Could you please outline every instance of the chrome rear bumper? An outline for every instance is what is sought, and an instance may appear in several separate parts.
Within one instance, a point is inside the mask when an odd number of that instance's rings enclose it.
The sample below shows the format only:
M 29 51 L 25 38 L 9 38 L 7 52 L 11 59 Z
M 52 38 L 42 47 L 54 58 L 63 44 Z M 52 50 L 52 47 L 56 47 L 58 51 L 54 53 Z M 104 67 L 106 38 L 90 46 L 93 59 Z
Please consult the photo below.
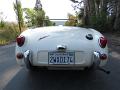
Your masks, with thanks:
M 28 63 L 32 64 L 32 54 L 30 50 L 28 50 L 24 52 L 24 61 L 27 66 Z M 100 55 L 102 54 L 99 52 L 98 51 L 93 52 L 93 55 L 94 55 L 94 61 L 93 62 L 95 64 L 96 67 L 100 66 L 101 60 L 100 60 Z M 48 67 L 49 65 L 47 65 Z M 42 64 L 42 63 L 41 64 Z M 43 64 L 44 65 L 44 64 Z M 42 66 L 42 65 L 41 66 Z M 73 65 L 74 66 L 74 65 Z M 81 66 L 82 66 L 82 65 Z

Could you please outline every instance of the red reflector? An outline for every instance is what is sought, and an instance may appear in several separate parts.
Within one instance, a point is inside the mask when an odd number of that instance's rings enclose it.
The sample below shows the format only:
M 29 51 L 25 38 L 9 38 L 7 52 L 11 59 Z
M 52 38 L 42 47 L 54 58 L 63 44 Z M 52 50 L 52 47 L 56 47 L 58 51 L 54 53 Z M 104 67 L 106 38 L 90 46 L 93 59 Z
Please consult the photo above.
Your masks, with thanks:
M 103 60 L 107 59 L 107 55 L 105 54 L 101 54 L 100 57 L 101 60 Z
M 21 45 L 22 47 L 25 41 L 25 37 L 24 36 L 20 36 L 18 37 L 17 37 L 16 41 L 19 47 L 20 46 L 21 48 Z
M 19 59 L 21 59 L 25 56 L 21 53 L 19 53 L 15 56 Z
M 104 37 L 100 37 L 99 42 L 101 48 L 105 48 L 107 44 L 107 39 Z

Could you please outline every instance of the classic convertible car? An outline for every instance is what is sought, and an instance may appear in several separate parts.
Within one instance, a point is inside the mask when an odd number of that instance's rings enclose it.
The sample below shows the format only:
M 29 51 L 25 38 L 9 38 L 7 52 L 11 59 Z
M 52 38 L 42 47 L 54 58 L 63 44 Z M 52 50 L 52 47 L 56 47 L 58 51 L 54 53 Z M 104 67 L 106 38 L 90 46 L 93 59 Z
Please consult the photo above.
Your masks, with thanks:
M 27 69 L 32 70 L 32 68 L 36 66 L 41 68 L 44 67 L 50 69 L 83 69 L 87 67 L 88 68 L 94 65 L 95 66 L 101 67 L 105 65 L 108 60 L 108 54 L 107 39 L 99 32 L 93 29 L 87 28 L 76 27 L 64 26 L 51 26 L 49 27 L 43 27 L 32 29 L 25 30 L 25 31 L 20 34 L 21 35 L 17 37 L 16 44 L 16 60 L 19 65 L 28 67 L 27 68 Z

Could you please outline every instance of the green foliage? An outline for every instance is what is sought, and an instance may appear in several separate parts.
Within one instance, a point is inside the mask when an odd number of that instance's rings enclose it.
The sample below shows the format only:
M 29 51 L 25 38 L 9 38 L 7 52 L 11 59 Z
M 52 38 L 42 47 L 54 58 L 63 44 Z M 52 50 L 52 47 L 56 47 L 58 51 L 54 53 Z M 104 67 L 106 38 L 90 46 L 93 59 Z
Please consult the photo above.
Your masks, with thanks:
M 68 21 L 65 22 L 65 26 L 77 26 L 77 17 L 71 14 L 68 14 Z
M 55 23 L 50 21 L 48 16 L 46 16 L 44 22 L 44 26 L 55 26 Z
M 44 26 L 45 13 L 44 10 L 40 9 L 42 10 L 37 10 L 36 13 L 36 26 L 40 27 Z
M 0 22 L 0 29 L 4 28 L 5 27 L 5 23 L 2 19 Z
M 38 27 L 47 26 L 52 26 L 53 24 L 49 19 L 49 17 L 47 16 L 45 16 L 45 14 L 44 10 L 40 9 L 35 10 L 37 9 L 24 8 L 24 11 L 26 15 L 25 17 L 27 22 L 26 23 L 28 27 L 34 26 Z
M 94 28 L 100 31 L 106 31 L 112 29 L 113 29 L 113 28 L 115 25 L 116 16 L 115 14 L 119 13 L 119 9 L 120 10 L 117 5 L 119 5 L 120 7 L 120 4 L 116 4 L 119 2 L 116 0 L 80 0 L 83 1 L 83 5 L 84 5 L 82 8 L 80 4 L 79 4 L 76 6 L 74 6 L 79 8 L 78 12 L 77 10 L 78 15 L 77 13 L 77 18 L 78 18 L 80 22 L 80 26 L 79 23 L 77 26 L 89 27 Z M 77 3 L 75 2 L 79 3 L 79 0 L 70 0 L 74 3 Z M 117 19 L 117 23 L 118 22 L 120 22 L 120 20 Z M 119 26 L 120 26 L 120 25 L 118 25 L 119 23 L 116 25 Z M 118 11 L 118 12 L 116 11 L 117 9 Z
M 79 19 L 83 19 L 84 15 L 84 9 L 82 8 L 81 7 L 79 12 L 76 12 L 76 14 L 78 18 Z
M 100 14 L 102 15 L 90 16 L 90 22 L 89 27 L 96 29 L 100 31 L 102 31 L 106 30 L 108 21 L 107 20 L 106 14 L 103 12 Z
M 4 27 L 1 28 L 0 26 L 0 44 L 5 44 L 11 42 L 9 41 L 14 41 L 19 34 L 20 34 L 19 31 L 18 25 L 14 23 L 10 23 L 4 22 Z M 1 31 L 1 29 L 2 29 L 2 30 Z
M 19 26 L 20 31 L 21 33 L 21 28 L 24 27 L 23 12 L 22 6 L 20 1 L 16 0 L 16 3 L 13 3 L 14 7 L 14 10 L 16 14 Z
M 36 25 L 36 20 L 35 16 L 36 18 L 36 13 L 34 9 L 25 8 L 23 9 L 26 15 L 25 18 L 27 19 L 26 23 L 28 27 Z
M 55 26 L 57 24 L 54 22 L 52 22 L 52 25 Z

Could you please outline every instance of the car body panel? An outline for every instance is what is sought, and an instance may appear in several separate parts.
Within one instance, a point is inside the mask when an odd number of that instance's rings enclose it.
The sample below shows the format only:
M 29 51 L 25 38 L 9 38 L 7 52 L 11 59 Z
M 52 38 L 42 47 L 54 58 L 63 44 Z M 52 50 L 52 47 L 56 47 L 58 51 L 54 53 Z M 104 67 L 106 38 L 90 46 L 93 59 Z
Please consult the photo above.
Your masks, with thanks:
M 77 66 L 84 67 L 91 66 L 94 60 L 94 56 L 93 52 L 95 51 L 99 51 L 100 53 L 104 53 L 108 55 L 108 50 L 107 45 L 105 48 L 101 48 L 98 42 L 99 38 L 99 37 L 103 36 L 102 34 L 97 31 L 93 29 L 89 29 L 77 27 L 63 26 L 53 26 L 51 27 L 44 27 L 33 29 L 29 29 L 20 34 L 24 36 L 25 36 L 25 42 L 23 46 L 21 47 L 19 47 L 16 43 L 16 54 L 19 53 L 23 53 L 27 50 L 30 50 L 32 54 L 31 62 L 33 66 L 56 66 L 61 67 L 65 66 L 72 67 Z M 75 52 L 75 57 L 76 57 L 74 65 L 52 65 L 48 64 L 48 52 L 55 51 L 57 51 L 57 47 L 58 45 L 62 45 L 66 46 L 66 51 L 70 51 Z M 19 60 L 16 58 L 18 64 L 20 65 L 24 65 L 24 58 L 20 60 Z M 86 39 L 86 35 L 89 34 L 90 34 L 93 36 L 93 40 L 90 40 Z M 105 60 L 100 62 L 100 66 L 104 66 L 106 64 L 107 60 Z

